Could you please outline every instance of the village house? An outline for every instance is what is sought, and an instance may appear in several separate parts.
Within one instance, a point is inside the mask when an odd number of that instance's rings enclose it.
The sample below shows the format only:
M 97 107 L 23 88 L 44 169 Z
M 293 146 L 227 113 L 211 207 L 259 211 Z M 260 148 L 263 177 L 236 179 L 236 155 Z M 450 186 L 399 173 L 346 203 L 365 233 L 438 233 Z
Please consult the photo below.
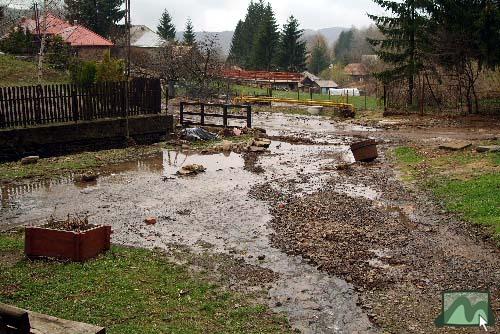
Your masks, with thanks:
M 58 36 L 62 38 L 62 40 L 72 47 L 77 57 L 86 60 L 101 60 L 103 56 L 114 44 L 109 40 L 88 29 L 81 25 L 76 24 L 72 24 L 64 20 L 59 18 L 52 14 L 48 14 L 47 17 L 46 24 L 42 24 L 38 25 L 36 20 L 31 18 L 23 18 L 20 23 L 19 26 L 34 35 L 39 36 L 46 34 L 46 36 Z
M 144 25 L 131 26 L 130 33 L 130 41 L 131 53 L 133 58 L 144 57 L 146 53 L 151 55 L 159 48 L 166 45 L 167 42 L 158 35 L 158 34 L 148 27 Z M 125 37 L 126 33 L 125 26 L 119 26 L 114 29 L 113 33 L 114 37 L 115 45 L 112 50 L 112 56 L 119 58 L 125 58 L 127 54 L 127 45 Z
M 351 77 L 351 81 L 356 82 L 364 82 L 368 76 L 369 74 L 367 67 L 362 63 L 351 63 L 346 66 L 344 70 L 345 74 Z
M 303 78 L 301 82 L 301 86 L 304 92 L 310 89 L 315 93 L 326 94 L 332 89 L 338 88 L 339 86 L 335 81 L 329 80 L 323 80 L 315 75 L 306 71 L 301 74 L 303 74 Z

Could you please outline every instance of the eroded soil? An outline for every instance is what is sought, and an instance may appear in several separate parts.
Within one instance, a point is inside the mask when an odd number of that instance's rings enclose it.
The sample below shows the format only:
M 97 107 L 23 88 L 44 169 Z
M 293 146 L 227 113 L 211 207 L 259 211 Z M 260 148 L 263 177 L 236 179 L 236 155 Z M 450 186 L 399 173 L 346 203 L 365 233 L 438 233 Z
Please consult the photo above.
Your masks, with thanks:
M 422 127 L 421 132 L 396 125 L 353 124 L 337 123 L 319 117 L 289 116 L 278 114 L 261 114 L 256 116 L 256 125 L 265 128 L 273 140 L 269 152 L 259 155 L 234 153 L 201 155 L 188 151 L 166 151 L 154 157 L 110 166 L 94 184 L 73 184 L 72 177 L 19 185 L 5 185 L 2 189 L 1 230 L 28 224 L 42 224 L 51 215 L 63 217 L 69 214 L 87 214 L 92 224 L 111 224 L 114 231 L 112 242 L 150 248 L 157 247 L 178 254 L 179 250 L 228 257 L 229 268 L 221 271 L 232 278 L 228 284 L 240 288 L 248 287 L 261 291 L 268 304 L 276 311 L 285 313 L 293 327 L 304 333 L 368 333 L 384 331 L 395 333 L 420 333 L 447 332 L 434 328 L 434 319 L 440 314 L 441 291 L 460 289 L 491 289 L 495 311 L 500 311 L 500 252 L 481 238 L 481 233 L 441 211 L 426 195 L 402 185 L 385 156 L 386 149 L 401 142 L 420 140 L 426 142 L 441 141 L 469 136 L 470 129 L 451 126 L 437 128 L 432 123 Z M 380 159 L 370 164 L 355 164 L 338 171 L 336 167 L 354 161 L 347 145 L 360 137 L 373 137 L 382 142 Z M 193 177 L 176 177 L 175 172 L 182 166 L 196 163 L 207 167 L 207 172 Z M 498 128 L 487 126 L 466 139 L 483 139 L 498 135 Z M 220 268 L 196 262 L 196 257 L 190 257 L 189 264 L 217 273 Z M 159 222 L 153 226 L 144 225 L 144 218 L 155 216 Z

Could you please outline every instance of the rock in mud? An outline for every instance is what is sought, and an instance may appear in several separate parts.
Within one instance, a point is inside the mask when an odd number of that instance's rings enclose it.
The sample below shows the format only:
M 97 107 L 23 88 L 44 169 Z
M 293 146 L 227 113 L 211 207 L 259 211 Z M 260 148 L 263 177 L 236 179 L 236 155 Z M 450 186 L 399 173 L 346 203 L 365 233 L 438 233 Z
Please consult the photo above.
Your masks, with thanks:
M 204 166 L 196 164 L 192 164 L 194 165 L 188 165 L 181 168 L 177 173 L 177 175 L 182 176 L 192 176 L 206 171 L 206 169 Z
M 74 181 L 77 182 L 81 182 L 86 183 L 95 182 L 99 176 L 99 175 L 93 172 L 89 172 L 87 173 L 86 173 L 75 176 Z
M 253 141 L 252 147 L 253 146 L 265 148 L 269 148 L 271 144 L 271 140 L 270 140 L 266 138 L 261 138 Z
M 144 220 L 144 222 L 148 225 L 156 225 L 157 223 L 157 219 L 154 217 L 149 217 Z
M 500 152 L 500 145 L 495 145 L 491 146 L 480 146 L 476 148 L 476 151 L 480 153 L 491 153 Z
M 23 165 L 27 165 L 34 164 L 38 163 L 38 162 L 40 158 L 39 156 L 29 156 L 27 157 L 26 157 L 21 160 L 21 164 Z
M 249 149 L 250 152 L 261 153 L 266 151 L 266 148 L 262 147 L 254 146 L 250 146 Z
M 452 151 L 458 151 L 463 150 L 467 148 L 472 146 L 472 143 L 468 142 L 460 141 L 456 141 L 454 142 L 446 143 L 439 146 L 439 149 L 447 150 Z

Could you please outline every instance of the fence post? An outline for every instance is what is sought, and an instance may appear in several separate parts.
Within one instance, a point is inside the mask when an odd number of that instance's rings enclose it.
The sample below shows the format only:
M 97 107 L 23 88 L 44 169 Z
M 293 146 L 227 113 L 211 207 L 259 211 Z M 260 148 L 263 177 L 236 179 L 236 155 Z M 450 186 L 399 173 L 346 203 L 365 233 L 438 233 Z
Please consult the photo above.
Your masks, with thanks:
M 200 110 L 200 122 L 203 127 L 205 124 L 205 105 L 206 104 L 202 103 L 200 105 L 201 112 Z
M 367 109 L 367 91 L 365 91 L 365 112 Z
M 180 102 L 180 123 L 182 127 L 184 124 L 184 102 Z
M 75 123 L 78 122 L 79 118 L 78 102 L 78 98 L 76 88 L 74 87 L 72 87 L 71 92 L 72 109 L 73 115 L 73 119 Z
M 40 91 L 42 90 L 42 86 L 41 85 L 37 85 L 35 90 L 36 92 L 35 111 L 35 123 L 37 124 L 41 124 L 41 100 Z
M 347 101 L 346 103 L 349 104 L 349 90 L 347 90 L 347 95 L 346 93 Z
M 227 128 L 228 124 L 228 107 L 229 106 L 225 105 L 223 107 L 223 124 L 224 128 Z
M 309 89 L 310 93 L 310 99 L 312 102 L 313 98 L 313 95 L 312 88 Z
M 247 128 L 251 128 L 252 126 L 252 113 L 251 109 L 252 109 L 251 105 L 247 105 L 246 107 L 247 117 Z

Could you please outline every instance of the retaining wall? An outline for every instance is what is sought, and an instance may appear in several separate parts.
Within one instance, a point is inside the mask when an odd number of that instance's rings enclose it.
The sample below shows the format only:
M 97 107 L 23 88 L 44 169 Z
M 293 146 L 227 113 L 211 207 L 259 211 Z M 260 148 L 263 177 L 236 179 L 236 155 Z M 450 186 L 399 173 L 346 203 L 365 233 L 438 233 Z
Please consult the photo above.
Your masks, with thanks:
M 38 155 L 42 157 L 47 157 L 82 151 L 93 151 L 97 150 L 123 147 L 127 145 L 126 130 L 126 119 L 106 119 L 84 122 L 70 123 L 4 130 L 0 130 L 0 161 L 14 161 L 30 155 Z M 173 130 L 173 115 L 149 115 L 147 116 L 137 116 L 129 118 L 129 128 L 130 136 L 139 144 L 148 144 L 164 140 Z

